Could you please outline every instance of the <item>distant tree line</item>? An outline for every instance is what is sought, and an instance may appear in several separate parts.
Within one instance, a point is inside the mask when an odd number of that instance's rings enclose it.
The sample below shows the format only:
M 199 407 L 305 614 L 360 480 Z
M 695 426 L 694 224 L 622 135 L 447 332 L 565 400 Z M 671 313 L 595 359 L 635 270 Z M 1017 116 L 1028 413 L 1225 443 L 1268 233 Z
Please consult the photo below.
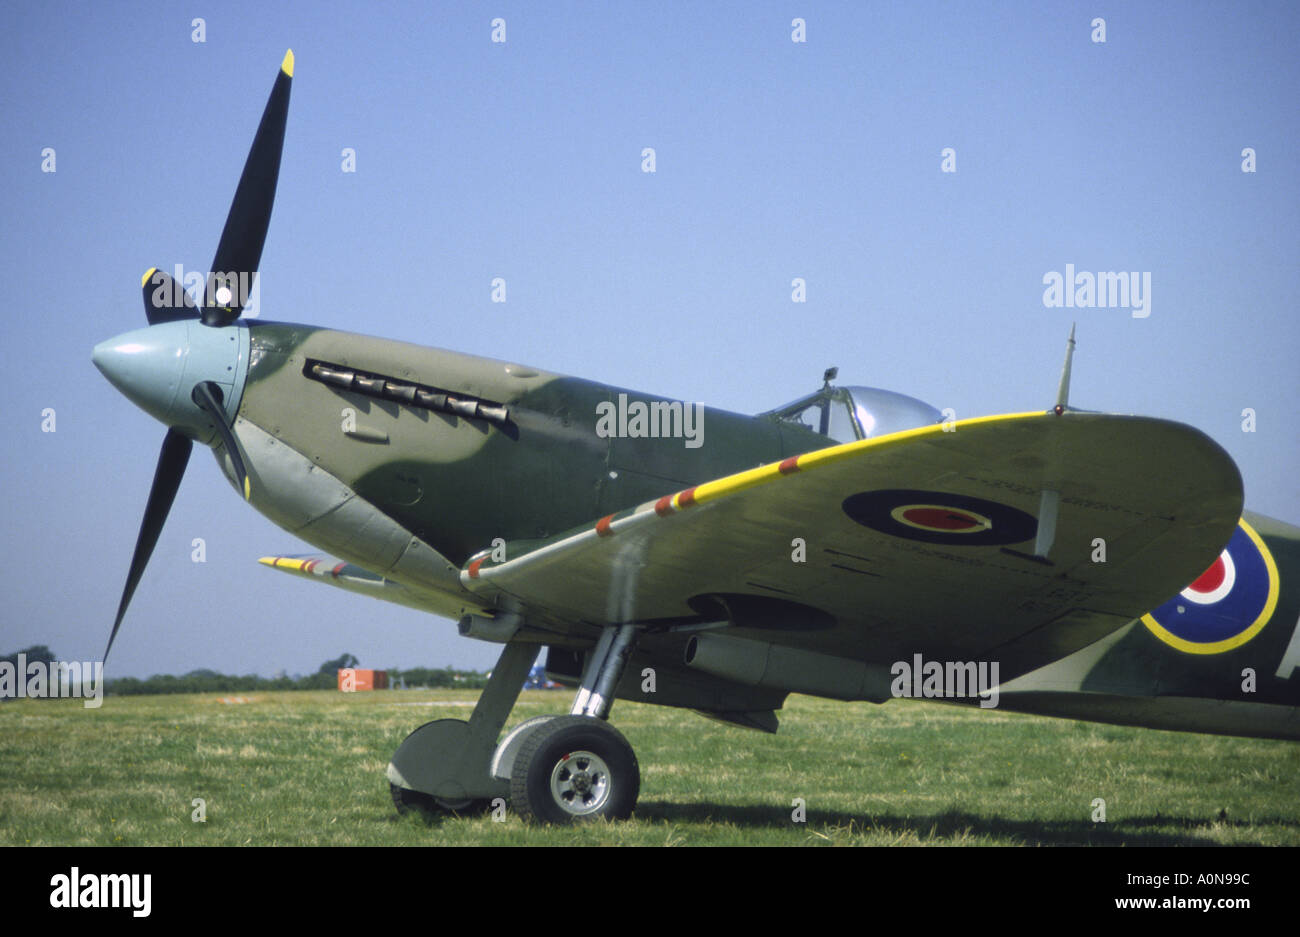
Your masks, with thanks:
M 54 662 L 58 659 L 46 645 L 37 645 L 0 657 L 0 661 L 7 662 L 17 668 L 19 654 L 24 655 L 25 663 L 36 661 L 46 664 Z
M 333 689 L 337 687 L 337 670 L 358 667 L 357 658 L 349 653 L 323 663 L 316 673 L 304 676 L 281 675 L 269 678 L 253 675 L 225 675 L 209 669 L 198 669 L 180 676 L 156 675 L 147 678 L 123 677 L 105 681 L 104 692 L 111 695 L 198 693 L 243 693 L 278 690 L 312 690 Z M 481 689 L 487 682 L 487 674 L 450 668 L 387 668 L 389 688 L 464 688 Z M 59 660 L 47 646 L 39 645 L 0 658 L 17 666 L 18 653 L 24 654 L 27 662 L 36 661 L 48 662 Z

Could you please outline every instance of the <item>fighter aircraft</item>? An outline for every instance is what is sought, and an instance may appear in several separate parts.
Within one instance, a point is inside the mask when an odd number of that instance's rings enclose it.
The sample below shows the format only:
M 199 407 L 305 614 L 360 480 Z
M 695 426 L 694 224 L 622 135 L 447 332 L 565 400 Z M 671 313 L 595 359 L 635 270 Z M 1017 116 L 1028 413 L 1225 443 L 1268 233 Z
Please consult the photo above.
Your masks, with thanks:
M 615 697 L 686 708 L 726 722 L 772 732 L 789 692 L 873 702 L 928 692 L 936 663 L 941 698 L 974 703 L 999 690 L 1003 707 L 1053 715 L 1208 732 L 1300 739 L 1294 667 L 1300 666 L 1297 589 L 1282 590 L 1281 576 L 1300 566 L 1300 529 L 1242 512 L 1242 480 L 1227 452 L 1200 431 L 1168 420 L 1081 411 L 1069 406 L 1070 344 L 1055 401 L 1047 408 L 957 421 L 902 393 L 836 384 L 833 368 L 807 397 L 755 416 L 732 413 L 495 360 L 303 325 L 241 318 L 267 232 L 280 164 L 294 60 L 286 53 L 242 173 L 200 304 L 156 268 L 141 280 L 148 326 L 97 345 L 92 360 L 122 393 L 168 427 L 105 658 L 161 531 L 195 442 L 209 446 L 232 485 L 253 508 L 325 553 L 262 559 L 270 567 L 458 620 L 460 634 L 504 645 L 470 720 L 441 719 L 417 728 L 394 753 L 387 775 L 397 809 L 471 810 L 502 797 L 524 818 L 559 823 L 632 814 L 641 781 L 636 753 L 608 719 Z M 530 719 L 500 736 L 540 645 L 547 646 L 547 676 L 578 688 L 569 713 Z M 940 685 L 959 666 L 996 664 L 997 683 L 963 695 Z

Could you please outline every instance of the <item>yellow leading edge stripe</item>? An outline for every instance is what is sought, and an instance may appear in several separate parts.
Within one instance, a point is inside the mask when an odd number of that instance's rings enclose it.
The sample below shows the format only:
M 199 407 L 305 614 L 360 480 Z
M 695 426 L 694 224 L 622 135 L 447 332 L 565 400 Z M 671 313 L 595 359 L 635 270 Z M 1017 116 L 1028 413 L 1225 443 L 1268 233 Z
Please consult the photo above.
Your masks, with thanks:
M 302 572 L 309 561 L 305 560 L 282 557 L 277 557 L 269 556 L 258 559 L 260 563 L 280 569 L 290 569 L 296 571 Z
M 859 440 L 798 455 L 795 463 L 800 471 L 850 458 L 865 449 L 891 446 L 912 438 L 943 432 L 943 424 L 933 424 L 887 435 Z M 692 499 L 693 503 L 700 504 L 783 477 L 780 471 L 781 461 L 765 465 L 696 486 Z M 985 423 L 1018 420 L 1037 417 L 1060 419 L 1049 412 L 1039 411 L 1014 413 L 972 418 L 952 422 L 953 429 Z M 682 509 L 680 498 L 682 491 L 673 496 L 673 508 Z
M 294 56 L 291 49 L 286 51 L 281 67 L 281 71 L 285 73 L 289 77 L 293 78 L 294 62 Z
M 945 421 L 887 435 L 863 439 L 801 454 L 794 457 L 797 472 L 851 458 L 864 450 L 876 448 L 885 449 L 919 437 L 942 435 L 949 424 Z M 680 497 L 692 490 L 691 505 L 698 505 L 787 477 L 780 469 L 785 459 L 700 484 L 693 489 L 675 492 L 670 498 L 674 511 L 685 510 Z M 478 579 L 482 581 L 490 580 L 493 574 L 508 566 L 515 568 L 524 563 L 552 553 L 579 538 L 602 535 L 595 528 L 588 526 L 577 533 L 502 564 L 482 568 Z M 1061 418 L 1048 411 L 1035 410 L 1008 414 L 998 414 L 952 421 L 950 431 L 979 424 L 1039 419 L 1056 421 Z M 642 523 L 649 516 L 658 516 L 657 501 L 650 501 L 641 505 L 630 515 L 611 522 L 610 529 L 615 533 L 630 525 Z M 461 569 L 462 582 L 466 582 L 467 569 Z

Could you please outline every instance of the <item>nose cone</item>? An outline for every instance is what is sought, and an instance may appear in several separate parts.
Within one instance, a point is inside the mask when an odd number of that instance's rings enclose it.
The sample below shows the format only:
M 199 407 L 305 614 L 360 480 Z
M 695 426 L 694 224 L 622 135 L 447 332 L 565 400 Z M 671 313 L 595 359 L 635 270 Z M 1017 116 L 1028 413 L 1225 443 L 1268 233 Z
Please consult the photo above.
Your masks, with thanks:
M 184 371 L 185 348 L 188 344 L 186 330 L 174 328 L 181 323 L 169 323 L 126 333 L 97 345 L 92 354 L 93 362 L 115 387 L 133 402 L 164 423 L 169 423 L 169 416 L 174 406 Z
M 196 319 L 158 324 L 126 333 L 96 345 L 91 359 L 108 380 L 131 401 L 158 420 L 203 443 L 210 443 L 216 433 L 210 418 L 192 401 L 191 394 L 195 385 L 206 380 L 218 384 L 226 413 L 232 420 L 241 398 L 248 357 L 248 332 L 242 323 L 220 328 L 203 326 Z

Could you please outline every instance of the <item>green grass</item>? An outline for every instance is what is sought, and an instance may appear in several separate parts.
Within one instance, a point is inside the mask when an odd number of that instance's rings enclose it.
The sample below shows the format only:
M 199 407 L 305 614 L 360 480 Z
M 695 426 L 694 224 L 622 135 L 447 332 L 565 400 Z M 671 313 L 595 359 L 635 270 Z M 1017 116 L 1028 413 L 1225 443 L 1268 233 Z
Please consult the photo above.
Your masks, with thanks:
M 633 821 L 561 828 L 529 827 L 517 817 L 445 817 L 431 824 L 414 815 L 395 814 L 383 772 L 392 752 L 408 732 L 429 718 L 467 718 L 477 693 L 450 690 L 341 694 L 333 691 L 255 693 L 247 705 L 226 705 L 210 694 L 109 698 L 99 710 L 86 710 L 78 700 L 18 700 L 0 705 L 0 844 L 285 845 L 575 844 L 1156 845 L 1300 844 L 1300 745 L 1105 726 L 903 700 L 879 706 L 790 697 L 777 736 L 717 724 L 687 711 L 618 701 L 613 720 L 635 747 L 642 769 L 641 797 Z M 540 713 L 568 711 L 568 692 L 524 692 L 509 724 Z M 193 798 L 206 800 L 207 823 L 191 822 Z M 1091 822 L 1095 797 L 1106 800 L 1106 823 Z M 806 801 L 806 823 L 791 822 L 794 798 Z

